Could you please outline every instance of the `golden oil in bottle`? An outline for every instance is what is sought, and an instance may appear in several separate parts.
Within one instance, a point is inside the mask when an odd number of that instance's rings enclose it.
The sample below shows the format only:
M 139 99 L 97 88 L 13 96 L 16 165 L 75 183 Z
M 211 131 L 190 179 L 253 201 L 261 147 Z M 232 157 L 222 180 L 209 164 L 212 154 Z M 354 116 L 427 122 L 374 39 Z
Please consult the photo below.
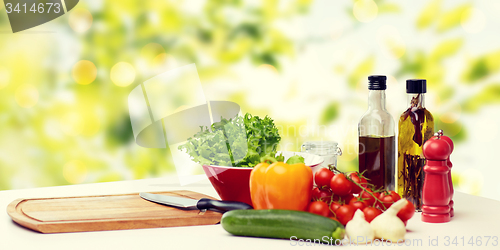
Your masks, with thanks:
M 397 191 L 401 196 L 412 202 L 417 210 L 421 210 L 421 193 L 424 181 L 424 174 L 423 167 L 425 164 L 425 159 L 422 152 L 422 146 L 434 134 L 434 121 L 432 115 L 424 106 L 424 95 L 426 92 L 426 80 L 420 79 L 412 79 L 406 81 L 406 86 L 408 97 L 408 108 L 404 111 L 399 120 L 398 143 L 398 154 Z

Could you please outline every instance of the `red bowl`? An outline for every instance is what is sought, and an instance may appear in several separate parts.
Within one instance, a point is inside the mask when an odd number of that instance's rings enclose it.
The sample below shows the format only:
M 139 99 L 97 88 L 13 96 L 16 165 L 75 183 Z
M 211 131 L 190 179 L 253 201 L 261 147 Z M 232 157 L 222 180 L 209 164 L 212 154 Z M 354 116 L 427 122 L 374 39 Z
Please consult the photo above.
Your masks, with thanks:
M 252 206 L 249 183 L 250 181 L 250 175 L 253 168 L 235 167 L 217 166 L 203 165 L 203 169 L 216 191 L 218 193 L 222 200 L 231 201 L 237 201 L 244 202 Z M 285 151 L 278 153 L 283 153 L 285 160 L 294 155 L 298 154 L 304 157 L 306 165 L 312 168 L 313 170 L 318 167 L 323 163 L 323 158 L 318 156 L 306 153 Z
M 249 185 L 250 175 L 253 168 L 231 167 L 215 166 L 203 165 L 203 169 L 216 191 L 218 193 L 222 200 L 233 201 L 237 201 L 244 202 L 252 206 L 252 204 Z

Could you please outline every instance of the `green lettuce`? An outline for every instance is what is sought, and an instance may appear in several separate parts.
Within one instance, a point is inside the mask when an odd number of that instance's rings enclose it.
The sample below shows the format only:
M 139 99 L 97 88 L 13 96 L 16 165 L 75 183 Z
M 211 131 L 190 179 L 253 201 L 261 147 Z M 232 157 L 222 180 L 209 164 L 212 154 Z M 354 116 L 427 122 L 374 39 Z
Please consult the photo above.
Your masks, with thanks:
M 243 117 L 239 116 L 229 120 L 222 118 L 220 122 L 213 123 L 210 128 L 201 126 L 201 131 L 197 133 L 192 137 L 188 138 L 186 143 L 179 146 L 179 149 L 189 154 L 194 161 L 202 165 L 234 166 L 237 167 L 253 167 L 259 163 L 262 156 L 275 156 L 278 144 L 281 138 L 273 120 L 267 116 L 262 119 L 257 116 L 253 116 L 248 113 Z

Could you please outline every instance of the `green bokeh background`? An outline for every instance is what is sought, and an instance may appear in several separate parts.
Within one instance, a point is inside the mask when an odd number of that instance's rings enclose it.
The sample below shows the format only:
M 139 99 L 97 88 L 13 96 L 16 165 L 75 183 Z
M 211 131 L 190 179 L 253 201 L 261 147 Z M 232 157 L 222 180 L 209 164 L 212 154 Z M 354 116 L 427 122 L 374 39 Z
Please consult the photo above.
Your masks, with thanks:
M 500 92 L 500 37 L 496 34 L 500 21 L 496 14 L 500 9 L 500 5 L 489 1 L 405 1 L 375 0 L 314 1 L 304 0 L 280 1 L 197 0 L 171 1 L 88 0 L 80 2 L 72 11 L 53 21 L 23 32 L 12 34 L 3 3 L 0 12 L 0 190 L 34 187 L 161 177 L 175 172 L 169 149 L 147 149 L 134 144 L 126 98 L 132 89 L 149 78 L 179 66 L 195 63 L 208 100 L 231 100 L 241 105 L 242 111 L 261 116 L 269 115 L 275 119 L 283 138 L 281 149 L 297 151 L 305 140 L 336 140 L 345 153 L 339 160 L 339 167 L 344 170 L 357 170 L 357 122 L 366 108 L 366 77 L 371 74 L 384 74 L 389 76 L 387 96 L 388 107 L 396 122 L 405 108 L 404 80 L 411 78 L 423 78 L 428 80 L 427 108 L 434 114 L 437 129 L 442 129 L 454 140 L 456 149 L 453 155 L 455 187 L 459 190 L 500 200 L 500 186 L 493 177 L 500 173 L 495 155 L 498 136 Z

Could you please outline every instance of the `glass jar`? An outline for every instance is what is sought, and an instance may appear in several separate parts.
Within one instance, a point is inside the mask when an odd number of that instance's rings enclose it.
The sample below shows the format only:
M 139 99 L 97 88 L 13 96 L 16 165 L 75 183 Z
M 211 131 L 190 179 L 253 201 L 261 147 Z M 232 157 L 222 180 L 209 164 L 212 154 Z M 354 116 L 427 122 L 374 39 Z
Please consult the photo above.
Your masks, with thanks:
M 323 167 L 328 168 L 329 165 L 337 166 L 337 156 L 341 156 L 343 151 L 338 147 L 338 143 L 334 141 L 309 141 L 303 143 L 301 147 L 301 152 L 309 153 L 320 156 L 324 159 L 323 163 L 313 168 L 313 173 L 319 169 Z

